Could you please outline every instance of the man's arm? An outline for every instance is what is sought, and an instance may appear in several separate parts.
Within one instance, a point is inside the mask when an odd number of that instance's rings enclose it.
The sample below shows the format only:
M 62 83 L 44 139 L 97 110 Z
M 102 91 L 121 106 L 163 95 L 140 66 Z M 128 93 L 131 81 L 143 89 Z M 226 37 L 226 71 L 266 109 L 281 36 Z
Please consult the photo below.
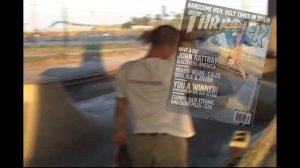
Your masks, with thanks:
M 128 103 L 126 98 L 117 98 L 116 106 L 115 119 L 116 125 L 115 142 L 120 145 L 122 144 L 126 144 L 127 142 L 126 120 L 127 116 L 126 114 L 127 106 Z

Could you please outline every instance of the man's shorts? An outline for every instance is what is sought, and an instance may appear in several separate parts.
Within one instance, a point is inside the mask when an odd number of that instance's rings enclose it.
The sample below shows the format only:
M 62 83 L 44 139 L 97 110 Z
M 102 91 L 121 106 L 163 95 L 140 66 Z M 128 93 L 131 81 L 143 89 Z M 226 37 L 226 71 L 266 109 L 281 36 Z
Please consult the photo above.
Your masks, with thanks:
M 132 151 L 133 166 L 136 167 L 157 167 L 155 166 L 162 167 L 188 167 L 188 144 L 186 138 L 178 137 L 166 134 L 158 134 L 152 133 L 154 134 L 135 134 L 133 138 Z

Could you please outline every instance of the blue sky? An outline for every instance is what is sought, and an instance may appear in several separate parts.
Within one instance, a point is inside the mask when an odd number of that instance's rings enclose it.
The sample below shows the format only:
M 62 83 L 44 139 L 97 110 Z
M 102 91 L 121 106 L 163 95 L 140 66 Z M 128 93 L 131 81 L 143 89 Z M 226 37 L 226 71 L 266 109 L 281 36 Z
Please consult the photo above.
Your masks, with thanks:
M 67 9 L 68 16 L 68 20 L 72 22 L 91 24 L 119 24 L 130 20 L 131 17 L 141 17 L 150 14 L 151 16 L 162 13 L 162 6 L 165 5 L 167 13 L 173 11 L 176 13 L 183 13 L 186 0 L 24 0 L 24 23 L 26 23 L 25 28 L 32 28 L 32 20 L 36 19 L 36 25 L 39 29 L 47 27 L 55 21 L 62 20 L 62 10 L 64 2 Z M 252 12 L 266 14 L 267 12 L 267 0 L 232 0 L 228 1 L 224 0 L 196 0 L 196 1 L 233 8 L 250 11 Z M 35 15 L 33 12 L 33 3 L 35 3 Z

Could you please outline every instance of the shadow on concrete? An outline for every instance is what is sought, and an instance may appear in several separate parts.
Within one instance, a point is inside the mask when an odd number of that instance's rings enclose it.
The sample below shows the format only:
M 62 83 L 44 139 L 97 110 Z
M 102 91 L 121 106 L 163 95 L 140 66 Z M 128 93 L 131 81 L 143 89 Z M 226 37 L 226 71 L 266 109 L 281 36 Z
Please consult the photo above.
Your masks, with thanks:
M 101 49 L 101 45 L 99 44 L 93 44 L 91 45 L 85 45 L 84 47 L 85 49 L 83 54 L 82 55 L 82 59 L 81 63 L 79 67 L 72 68 L 64 67 L 52 68 L 48 69 L 39 75 L 45 78 L 57 78 L 60 80 L 64 80 L 78 77 L 93 73 L 98 73 L 105 74 L 105 68 L 103 63 Z
M 115 128 L 109 127 L 104 123 L 102 123 L 92 117 L 87 116 L 84 111 L 77 108 L 64 87 L 62 86 L 61 81 L 66 79 L 75 78 L 95 73 L 106 74 L 103 63 L 100 44 L 96 45 L 86 45 L 85 50 L 82 56 L 82 61 L 79 67 L 74 68 L 62 67 L 48 69 L 40 74 L 46 82 L 42 82 L 34 84 L 26 84 L 24 88 L 30 96 L 24 97 L 24 103 L 26 107 L 24 109 L 24 150 L 28 152 L 24 152 L 24 166 L 73 166 L 106 166 L 112 164 L 114 151 L 107 144 L 112 143 L 112 138 L 110 134 Z M 100 94 L 95 91 L 95 96 Z M 111 88 L 111 83 L 108 84 Z M 35 88 L 33 90 L 28 88 Z

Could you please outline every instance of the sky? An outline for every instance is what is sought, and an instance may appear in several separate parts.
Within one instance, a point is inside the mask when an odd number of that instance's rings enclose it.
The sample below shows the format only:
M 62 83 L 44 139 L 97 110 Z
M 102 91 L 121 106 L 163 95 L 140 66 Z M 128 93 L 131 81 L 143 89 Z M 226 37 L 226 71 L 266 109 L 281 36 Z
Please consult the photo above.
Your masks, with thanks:
M 165 5 L 167 13 L 173 12 L 182 14 L 184 10 L 186 0 L 24 0 L 23 6 L 24 12 L 24 29 L 30 29 L 34 27 L 34 25 L 39 29 L 45 28 L 49 26 L 54 22 L 63 20 L 63 6 L 65 5 L 66 8 L 68 21 L 77 23 L 88 24 L 119 24 L 127 22 L 133 17 L 141 17 L 149 14 L 152 18 L 156 14 L 162 14 L 162 6 Z M 232 0 L 228 1 L 224 0 L 194 0 L 200 2 L 248 11 L 263 14 L 267 14 L 267 0 Z

